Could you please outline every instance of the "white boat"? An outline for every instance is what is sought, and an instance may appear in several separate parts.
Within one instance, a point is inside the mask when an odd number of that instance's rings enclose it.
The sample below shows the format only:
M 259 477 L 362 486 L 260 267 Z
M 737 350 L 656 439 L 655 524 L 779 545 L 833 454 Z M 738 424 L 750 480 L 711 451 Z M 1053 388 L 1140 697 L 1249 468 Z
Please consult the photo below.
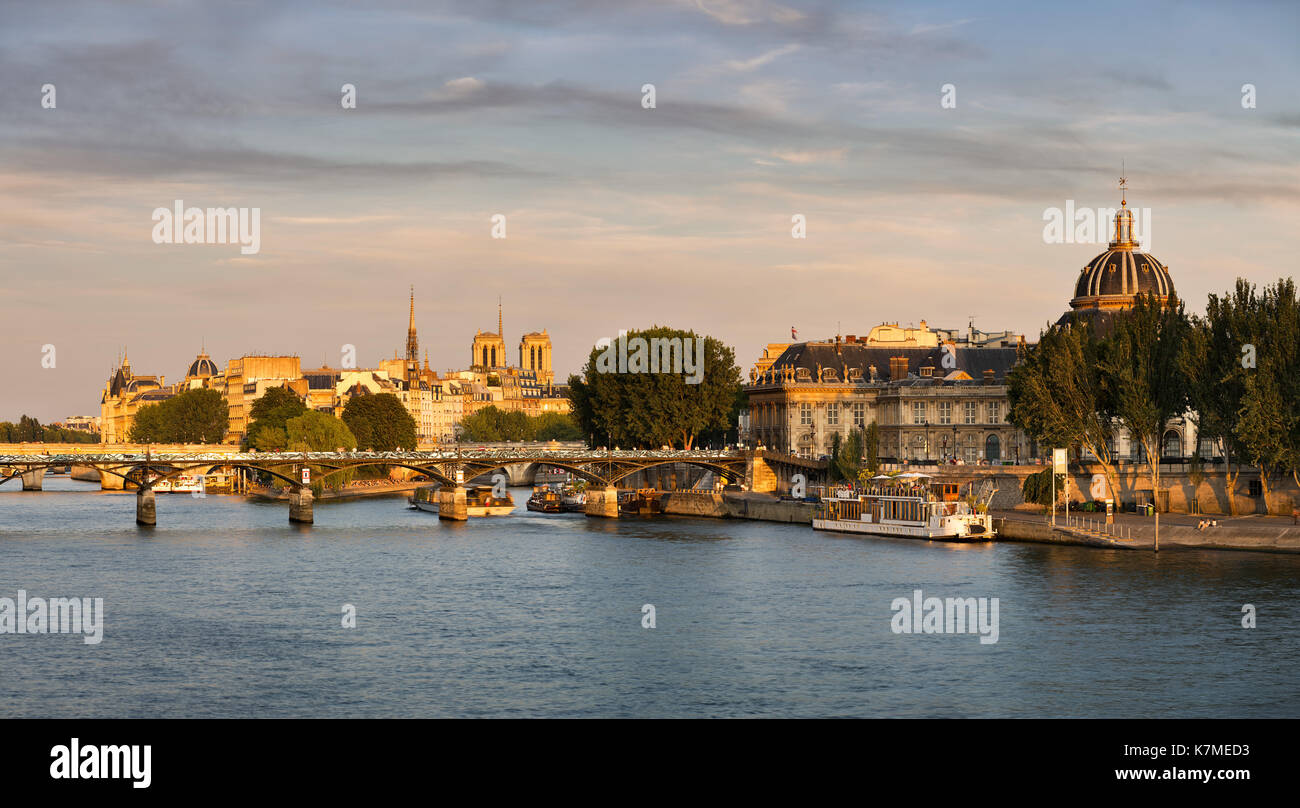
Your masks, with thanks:
M 959 499 L 959 486 L 953 483 L 927 483 L 927 475 L 911 474 L 892 478 L 874 478 L 864 490 L 842 489 L 823 499 L 818 515 L 812 520 L 813 529 L 943 541 L 975 542 L 992 540 L 995 534 L 987 507 L 988 494 L 983 503 Z

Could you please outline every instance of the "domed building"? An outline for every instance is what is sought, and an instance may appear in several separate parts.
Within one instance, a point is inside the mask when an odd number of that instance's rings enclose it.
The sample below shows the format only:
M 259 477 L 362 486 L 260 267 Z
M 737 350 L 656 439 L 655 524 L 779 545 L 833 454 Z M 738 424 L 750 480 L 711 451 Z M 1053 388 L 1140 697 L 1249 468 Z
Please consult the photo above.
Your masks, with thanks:
M 216 365 L 205 352 L 201 352 L 190 366 L 185 377 L 187 382 L 196 379 L 205 379 L 217 376 L 219 375 L 219 370 Z
M 1176 300 L 1173 283 L 1167 266 L 1148 253 L 1140 251 L 1133 229 L 1133 212 L 1126 207 L 1126 194 L 1115 217 L 1113 238 L 1106 251 L 1092 259 L 1081 269 L 1070 304 L 1071 309 L 1058 320 L 1059 326 L 1085 319 L 1102 331 L 1108 330 L 1110 317 L 1114 313 L 1132 308 L 1139 295 L 1154 294 L 1166 305 Z

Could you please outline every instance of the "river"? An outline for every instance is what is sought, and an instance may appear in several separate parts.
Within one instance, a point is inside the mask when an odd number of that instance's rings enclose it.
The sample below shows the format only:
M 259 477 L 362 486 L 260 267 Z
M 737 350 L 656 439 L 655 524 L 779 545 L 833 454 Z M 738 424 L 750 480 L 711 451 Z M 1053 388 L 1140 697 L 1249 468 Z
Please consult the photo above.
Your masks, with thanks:
M 157 528 L 136 528 L 133 496 L 60 477 L 46 477 L 44 492 L 20 492 L 15 481 L 0 489 L 0 597 L 103 597 L 103 640 L 93 646 L 70 634 L 0 634 L 0 717 L 186 717 L 535 716 L 1300 717 L 1300 556 L 1243 552 L 1183 551 L 1152 553 L 1011 543 L 956 545 L 824 534 L 798 525 L 669 517 L 613 520 L 525 512 L 526 489 L 515 489 L 516 515 L 448 524 L 392 498 L 316 504 L 314 526 L 290 526 L 284 503 L 257 504 L 223 496 L 159 495 Z M 976 634 L 894 633 L 892 604 L 920 589 L 926 597 L 999 599 L 997 642 L 986 643 Z M 1256 607 L 1257 627 L 1242 628 L 1244 603 Z M 642 627 L 645 604 L 654 605 L 654 628 Z M 345 604 L 355 608 L 355 627 L 343 627 Z

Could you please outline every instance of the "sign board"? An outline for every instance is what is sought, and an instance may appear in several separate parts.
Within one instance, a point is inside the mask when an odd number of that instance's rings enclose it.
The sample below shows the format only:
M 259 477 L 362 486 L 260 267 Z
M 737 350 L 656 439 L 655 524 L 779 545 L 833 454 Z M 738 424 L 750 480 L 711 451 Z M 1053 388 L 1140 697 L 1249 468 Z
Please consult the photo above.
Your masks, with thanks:
M 464 483 L 464 474 L 463 470 L 457 469 L 455 480 L 458 485 Z
M 1053 450 L 1053 473 L 1063 475 L 1067 473 L 1067 450 L 1062 448 Z
M 305 485 L 310 484 L 310 467 L 302 467 L 302 483 Z

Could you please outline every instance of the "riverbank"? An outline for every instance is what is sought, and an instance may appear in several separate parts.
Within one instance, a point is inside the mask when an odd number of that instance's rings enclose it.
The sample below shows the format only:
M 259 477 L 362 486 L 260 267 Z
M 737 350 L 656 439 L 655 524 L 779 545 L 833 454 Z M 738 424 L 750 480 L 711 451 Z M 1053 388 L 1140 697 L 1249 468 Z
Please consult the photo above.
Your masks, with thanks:
M 1162 549 L 1181 549 L 1185 548 L 1300 553 L 1300 528 L 1291 518 L 1256 514 L 1234 517 L 1207 517 L 1176 514 L 1161 514 L 1160 544 Z M 1153 551 L 1155 540 L 1154 517 L 1118 514 L 1113 525 L 1105 526 L 1100 515 L 1073 516 L 1067 525 L 1064 516 L 1059 516 L 1054 529 L 1041 513 L 1005 510 L 992 512 L 999 541 L 1008 541 Z M 810 525 L 817 507 L 815 503 L 779 499 L 768 494 L 731 492 L 721 493 L 687 491 L 666 493 L 663 498 L 664 514 L 709 518 L 728 518 Z M 1215 526 L 1200 527 L 1202 521 L 1217 521 Z
M 1287 553 L 1300 553 L 1300 525 L 1294 524 L 1292 518 L 1253 514 L 1235 517 L 1162 514 L 1160 520 L 1160 549 L 1200 549 L 1245 550 Z M 1155 525 L 1153 517 L 1117 513 L 1114 525 L 1104 525 L 1104 516 L 1095 514 L 1072 517 L 1067 525 L 1064 515 L 1058 515 L 1056 527 L 1050 525 L 1043 514 L 1014 511 L 994 511 L 994 524 L 999 540 L 1101 547 L 1153 551 L 1155 544 Z M 1203 521 L 1215 521 L 1217 525 L 1201 527 Z

